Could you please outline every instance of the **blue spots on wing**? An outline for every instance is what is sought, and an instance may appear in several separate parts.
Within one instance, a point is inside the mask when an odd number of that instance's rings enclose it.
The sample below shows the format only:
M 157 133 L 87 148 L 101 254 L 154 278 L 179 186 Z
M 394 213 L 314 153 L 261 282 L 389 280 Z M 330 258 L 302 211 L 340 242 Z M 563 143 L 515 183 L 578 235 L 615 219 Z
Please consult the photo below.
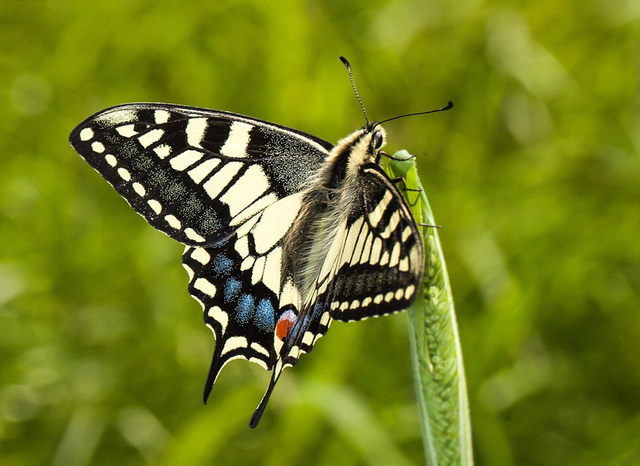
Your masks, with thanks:
M 241 282 L 237 279 L 231 276 L 226 282 L 224 288 L 224 299 L 225 303 L 230 303 L 234 301 L 238 298 L 241 288 Z
M 229 313 L 232 322 L 241 327 L 248 326 L 253 326 L 255 330 L 269 334 L 275 331 L 276 324 L 274 302 L 277 302 L 277 297 L 263 286 L 250 286 L 250 271 L 236 275 L 237 264 L 234 260 L 235 256 L 227 251 L 222 251 L 212 257 L 208 265 L 208 271 L 212 282 L 220 286 L 219 291 L 215 299 L 223 310 Z
M 247 324 L 255 309 L 255 296 L 245 293 L 240 296 L 236 308 L 236 320 L 242 325 Z
M 233 267 L 233 261 L 226 254 L 222 253 L 213 258 L 211 266 L 216 277 L 218 278 L 230 275 Z
M 260 301 L 257 307 L 254 319 L 257 326 L 266 332 L 272 332 L 275 327 L 275 311 L 272 304 L 270 300 L 265 298 Z
M 275 311 L 270 299 L 266 298 L 261 299 L 256 306 L 256 298 L 253 294 L 242 293 L 236 303 L 235 307 L 234 320 L 239 324 L 244 326 L 250 323 L 250 322 L 263 332 L 268 333 L 273 332 L 275 328 Z

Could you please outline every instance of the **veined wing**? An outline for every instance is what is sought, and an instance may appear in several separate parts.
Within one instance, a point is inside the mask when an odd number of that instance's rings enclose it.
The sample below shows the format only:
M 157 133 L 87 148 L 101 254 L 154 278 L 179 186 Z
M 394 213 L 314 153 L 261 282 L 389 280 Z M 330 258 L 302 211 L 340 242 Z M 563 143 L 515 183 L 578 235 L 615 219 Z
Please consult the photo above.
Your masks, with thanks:
M 332 146 L 327 142 L 305 133 L 260 120 L 231 113 L 167 104 L 138 103 L 116 106 L 93 115 L 75 128 L 70 136 L 71 144 L 128 202 L 141 215 L 153 226 L 173 238 L 188 245 L 208 246 L 222 240 L 253 216 L 279 200 L 298 191 L 302 183 L 320 167 Z
M 300 292 L 293 283 L 293 271 L 286 270 L 286 260 L 283 256 L 283 239 L 294 223 L 302 206 L 305 192 L 301 192 L 286 197 L 263 210 L 246 222 L 230 236 L 214 247 L 198 247 L 188 246 L 183 255 L 183 264 L 190 277 L 189 290 L 193 297 L 203 306 L 205 323 L 213 330 L 216 339 L 215 350 L 205 390 L 206 399 L 222 367 L 232 359 L 243 358 L 257 363 L 268 370 L 276 368 L 279 375 L 282 365 L 277 366 L 284 340 L 295 321 L 301 304 Z
M 424 252 L 421 236 L 409 209 L 400 193 L 378 165 L 366 166 L 359 178 L 360 188 L 360 202 L 354 203 L 342 235 L 335 239 L 327 259 L 334 264 L 326 285 L 332 318 L 343 321 L 353 321 L 400 311 L 408 308 L 415 298 L 422 277 L 424 266 Z

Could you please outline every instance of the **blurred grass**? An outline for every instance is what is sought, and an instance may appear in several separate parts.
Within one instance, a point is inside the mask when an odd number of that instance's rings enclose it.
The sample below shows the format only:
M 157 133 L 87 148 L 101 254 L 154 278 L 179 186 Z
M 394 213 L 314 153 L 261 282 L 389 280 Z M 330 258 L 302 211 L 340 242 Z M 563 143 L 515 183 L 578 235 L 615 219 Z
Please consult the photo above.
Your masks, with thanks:
M 384 1 L 302 2 L 92 2 L 1 2 L 0 8 L 0 464 L 174 464 L 182 459 L 193 464 L 381 464 L 422 461 L 419 426 L 411 378 L 406 315 L 332 327 L 313 352 L 283 376 L 259 429 L 251 431 L 245 426 L 267 383 L 267 372 L 240 361 L 226 367 L 206 408 L 199 401 L 214 341 L 202 323 L 199 306 L 189 298 L 180 259 L 181 247 L 148 226 L 68 147 L 67 134 L 84 117 L 107 106 L 130 101 L 165 101 L 234 111 L 277 122 L 335 141 L 364 123 L 338 55 L 349 57 L 369 116 L 377 119 L 434 108 L 451 99 L 457 106 L 445 114 L 389 123 L 389 150 L 404 148 L 419 155 L 420 175 L 437 216 L 455 298 L 467 374 L 477 464 L 585 465 L 640 464 L 640 215 L 640 124 L 639 79 L 640 7 L 637 1 L 495 2 Z

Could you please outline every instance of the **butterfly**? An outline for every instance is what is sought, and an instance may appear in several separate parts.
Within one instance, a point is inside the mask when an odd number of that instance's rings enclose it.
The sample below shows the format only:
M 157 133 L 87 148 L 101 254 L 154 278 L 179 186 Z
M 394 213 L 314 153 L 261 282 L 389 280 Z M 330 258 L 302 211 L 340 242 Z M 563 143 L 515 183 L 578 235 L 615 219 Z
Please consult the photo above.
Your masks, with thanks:
M 203 308 L 205 324 L 215 333 L 215 348 L 204 391 L 205 404 L 221 369 L 232 359 L 244 358 L 272 372 L 270 383 L 249 424 L 256 427 L 284 367 L 295 366 L 301 354 L 310 352 L 317 340 L 325 334 L 333 320 L 354 321 L 394 313 L 409 307 L 416 297 L 423 273 L 424 253 L 421 233 L 399 189 L 381 168 L 380 160 L 386 137 L 384 129 L 377 123 L 368 123 L 334 145 L 315 136 L 276 124 L 229 112 L 162 103 L 130 103 L 101 110 L 78 125 L 70 134 L 71 145 L 152 226 L 185 245 L 182 261 L 189 277 L 188 292 Z

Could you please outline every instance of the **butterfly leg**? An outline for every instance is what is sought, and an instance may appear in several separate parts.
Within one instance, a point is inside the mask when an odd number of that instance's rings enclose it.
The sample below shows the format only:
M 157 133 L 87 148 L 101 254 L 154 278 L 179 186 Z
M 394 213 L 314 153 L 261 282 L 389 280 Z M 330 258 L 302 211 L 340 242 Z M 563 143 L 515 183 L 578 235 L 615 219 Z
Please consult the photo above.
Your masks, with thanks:
M 403 177 L 398 177 L 391 180 L 394 183 L 402 183 L 403 185 L 403 190 L 413 192 L 421 192 L 424 190 L 421 188 L 410 188 L 407 186 L 406 179 Z
M 410 188 L 407 186 L 406 179 L 403 177 L 398 177 L 391 180 L 394 184 L 397 183 L 402 183 L 403 187 L 403 190 L 407 192 L 415 192 L 419 193 L 423 191 L 423 189 L 421 188 Z M 419 200 L 416 198 L 415 202 L 410 202 L 412 201 L 408 200 L 407 201 L 411 207 L 415 206 Z

